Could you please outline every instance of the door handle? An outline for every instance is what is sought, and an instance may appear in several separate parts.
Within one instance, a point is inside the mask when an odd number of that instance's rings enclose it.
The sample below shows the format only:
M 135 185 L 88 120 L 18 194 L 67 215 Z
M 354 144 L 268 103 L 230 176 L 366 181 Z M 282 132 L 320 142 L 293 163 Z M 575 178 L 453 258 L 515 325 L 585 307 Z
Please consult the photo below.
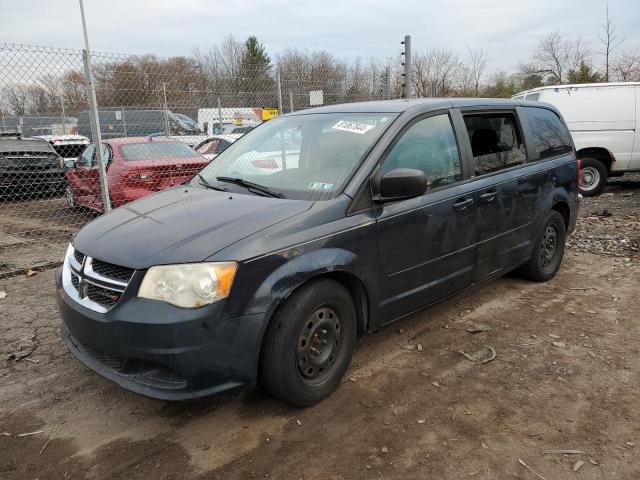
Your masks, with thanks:
M 472 198 L 466 199 L 462 198 L 458 200 L 453 204 L 453 208 L 457 211 L 462 211 L 466 209 L 472 205 L 473 204 L 473 200 Z
M 484 193 L 479 195 L 480 200 L 487 202 L 491 202 L 492 201 L 496 198 L 497 194 L 497 190 L 492 189 Z

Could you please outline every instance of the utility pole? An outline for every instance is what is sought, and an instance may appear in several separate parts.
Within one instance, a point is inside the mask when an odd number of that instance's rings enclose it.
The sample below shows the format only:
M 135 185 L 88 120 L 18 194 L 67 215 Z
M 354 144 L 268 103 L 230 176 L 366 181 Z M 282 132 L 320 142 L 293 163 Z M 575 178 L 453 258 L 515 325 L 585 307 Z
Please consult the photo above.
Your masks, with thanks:
M 63 130 L 63 134 L 67 134 L 66 119 L 65 109 L 64 104 L 64 100 L 62 95 L 59 96 L 60 99 L 62 112 Z
M 282 96 L 281 79 L 280 70 L 278 67 L 277 72 L 277 79 L 276 77 L 277 83 L 278 105 L 279 114 L 283 114 L 283 100 Z
M 381 74 L 380 79 L 381 84 L 380 87 L 380 91 L 382 98 L 386 100 L 391 98 L 391 77 L 390 68 L 388 65 Z
M 166 136 L 170 136 L 170 129 L 168 113 L 167 101 L 166 90 L 166 83 L 162 81 L 163 94 L 164 110 L 165 132 Z
M 90 110 L 92 118 L 93 140 L 96 145 L 96 154 L 98 162 L 98 168 L 103 204 L 104 213 L 108 213 L 111 209 L 110 201 L 106 176 L 106 168 L 103 161 L 103 151 L 101 133 L 101 128 L 96 98 L 95 85 L 91 65 L 91 56 L 88 36 L 84 11 L 83 0 L 79 0 L 80 11 L 81 15 L 85 44 L 85 48 L 83 51 L 83 60 L 85 72 L 85 79 L 87 87 Z
M 411 35 L 406 35 L 403 42 L 400 43 L 404 45 L 404 50 L 401 54 L 404 56 L 402 64 L 404 66 L 403 81 L 403 98 L 412 98 L 411 67 Z

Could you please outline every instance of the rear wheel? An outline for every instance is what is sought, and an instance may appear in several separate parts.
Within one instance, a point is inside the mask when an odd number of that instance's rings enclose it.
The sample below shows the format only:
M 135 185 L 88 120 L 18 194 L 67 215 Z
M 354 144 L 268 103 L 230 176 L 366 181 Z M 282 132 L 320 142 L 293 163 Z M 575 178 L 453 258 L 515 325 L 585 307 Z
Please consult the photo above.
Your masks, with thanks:
M 532 255 L 528 263 L 522 267 L 521 272 L 524 277 L 535 281 L 544 282 L 553 278 L 560 267 L 563 257 L 566 238 L 566 229 L 563 216 L 557 211 L 552 209 L 549 213 L 543 225 L 542 231 L 534 243 Z
M 320 279 L 303 286 L 292 295 L 276 313 L 269 325 L 263 343 L 260 366 L 260 380 L 263 388 L 271 394 L 296 406 L 306 406 L 314 404 L 331 394 L 336 389 L 349 364 L 356 342 L 356 311 L 349 291 L 338 282 L 328 279 Z
M 579 189 L 581 194 L 585 196 L 595 196 L 600 194 L 606 185 L 608 177 L 608 172 L 606 166 L 599 160 L 592 158 L 581 159 L 581 175 Z

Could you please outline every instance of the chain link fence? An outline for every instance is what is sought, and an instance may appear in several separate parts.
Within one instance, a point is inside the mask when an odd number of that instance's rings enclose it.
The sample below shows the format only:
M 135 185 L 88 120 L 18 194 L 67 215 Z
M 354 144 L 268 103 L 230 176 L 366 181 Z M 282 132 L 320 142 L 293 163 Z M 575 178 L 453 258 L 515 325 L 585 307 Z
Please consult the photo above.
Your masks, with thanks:
M 59 264 L 70 239 L 81 226 L 107 211 L 148 195 L 188 181 L 242 135 L 279 114 L 315 106 L 387 98 L 391 97 L 388 70 L 364 74 L 302 58 L 290 58 L 284 65 L 250 64 L 239 54 L 232 59 L 202 56 L 163 58 L 153 55 L 128 55 L 92 52 L 90 59 L 98 108 L 91 108 L 87 63 L 82 50 L 48 48 L 4 43 L 0 47 L 0 277 Z M 244 160 L 256 175 L 271 174 L 297 163 L 297 138 L 293 135 L 272 148 L 267 148 Z M 102 154 L 96 146 L 99 132 L 102 142 Z

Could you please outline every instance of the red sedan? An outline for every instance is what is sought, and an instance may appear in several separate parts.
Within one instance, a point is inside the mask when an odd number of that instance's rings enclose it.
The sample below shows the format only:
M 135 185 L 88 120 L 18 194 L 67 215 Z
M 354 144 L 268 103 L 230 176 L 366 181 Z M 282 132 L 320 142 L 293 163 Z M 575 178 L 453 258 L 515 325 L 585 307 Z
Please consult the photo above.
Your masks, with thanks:
M 162 137 L 128 137 L 103 140 L 103 160 L 106 164 L 106 178 L 112 206 L 118 207 L 153 193 L 188 181 L 206 165 L 210 162 L 184 143 L 170 138 Z M 68 186 L 66 192 L 67 203 L 72 208 L 78 206 L 88 208 L 99 212 L 103 211 L 97 156 L 95 144 L 90 144 L 76 161 L 65 162 Z

